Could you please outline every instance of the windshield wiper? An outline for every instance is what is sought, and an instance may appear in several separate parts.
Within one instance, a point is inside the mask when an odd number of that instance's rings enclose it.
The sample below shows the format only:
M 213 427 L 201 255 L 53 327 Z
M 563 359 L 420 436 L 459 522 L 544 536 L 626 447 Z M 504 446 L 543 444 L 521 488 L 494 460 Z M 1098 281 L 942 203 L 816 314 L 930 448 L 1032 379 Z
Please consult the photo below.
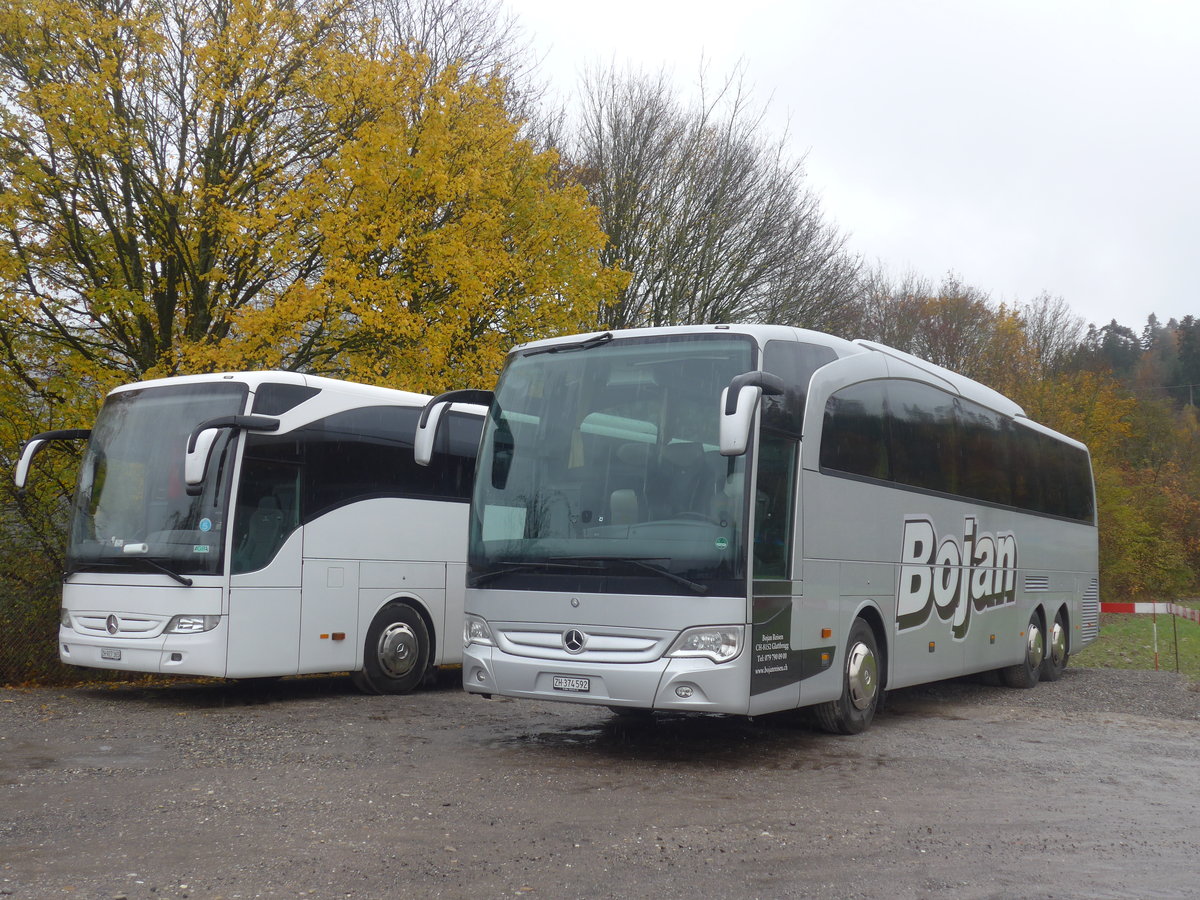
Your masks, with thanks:
M 553 345 L 535 348 L 524 352 L 520 355 L 527 357 L 533 355 L 548 354 L 582 350 L 586 351 L 606 344 L 615 339 L 611 332 L 606 332 L 579 341 L 553 344 Z
M 146 557 L 134 555 L 122 557 L 120 561 L 99 559 L 82 561 L 78 562 L 67 571 L 68 576 L 94 567 L 101 568 L 122 569 L 125 562 L 134 561 L 142 563 L 169 577 L 187 587 L 191 587 L 194 583 L 192 579 L 174 571 L 159 561 Z
M 654 563 L 648 558 L 597 556 L 582 556 L 578 557 L 566 557 L 572 559 L 595 561 L 602 563 L 623 563 L 635 566 L 663 577 L 673 582 L 689 589 L 698 594 L 707 594 L 708 587 L 671 571 L 664 566 Z
M 131 558 L 137 559 L 171 578 L 185 586 L 191 587 L 194 584 L 192 579 L 173 570 L 164 564 L 152 558 L 135 556 Z
M 520 572 L 553 569 L 567 569 L 574 570 L 599 568 L 595 566 L 590 566 L 561 562 L 551 562 L 541 561 L 535 562 L 501 561 L 498 568 L 472 576 L 472 586 L 476 586 L 500 576 Z

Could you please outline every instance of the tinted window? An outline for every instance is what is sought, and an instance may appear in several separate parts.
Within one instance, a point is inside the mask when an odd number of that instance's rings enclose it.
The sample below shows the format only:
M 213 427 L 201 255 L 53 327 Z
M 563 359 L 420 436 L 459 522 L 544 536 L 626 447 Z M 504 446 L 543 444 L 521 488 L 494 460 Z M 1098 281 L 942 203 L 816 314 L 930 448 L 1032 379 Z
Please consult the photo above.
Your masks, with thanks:
M 1031 429 L 1016 425 L 1012 429 L 1013 464 L 1012 468 L 1013 504 L 1051 515 L 1083 521 L 1093 521 L 1094 509 L 1090 463 L 1086 452 Z
M 792 539 L 792 512 L 794 504 L 794 479 L 797 443 L 782 435 L 767 432 L 763 435 L 759 450 L 756 495 L 755 499 L 754 574 L 756 578 L 787 578 L 789 574 Z
M 1094 498 L 1090 464 L 1090 460 L 1087 453 L 1075 447 L 1062 445 L 1066 457 L 1065 472 L 1068 486 L 1067 495 L 1067 507 L 1063 512 L 1067 517 L 1080 520 L 1090 521 L 1094 520 Z
M 344 411 L 284 435 L 248 433 L 235 519 L 233 572 L 251 571 L 267 564 L 295 528 L 345 504 L 378 497 L 402 497 L 459 501 L 469 500 L 482 418 L 454 412 L 443 418 L 432 464 L 426 468 L 415 464 L 412 449 L 419 408 L 383 406 Z
M 960 493 L 959 469 L 960 457 L 954 398 L 949 394 L 920 383 L 908 381 L 891 381 L 887 386 L 892 473 L 893 479 L 901 484 L 946 493 Z
M 266 383 L 259 386 L 255 392 L 252 413 L 262 415 L 279 416 L 320 392 L 319 388 L 295 384 Z
M 799 438 L 802 432 L 802 423 L 808 386 L 814 371 L 837 358 L 835 352 L 830 347 L 791 341 L 771 341 L 766 344 L 763 359 L 763 367 L 765 371 L 778 376 L 785 382 L 786 390 L 782 397 L 764 396 L 762 406 L 763 423 L 765 427 Z
M 957 399 L 940 390 L 912 381 L 861 382 L 836 392 L 826 403 L 820 451 L 821 469 L 899 483 L 903 485 L 1085 522 L 1094 522 L 1094 502 L 1088 453 L 969 401 Z
M 469 500 L 481 422 L 478 417 L 451 412 L 439 430 L 434 459 L 429 467 L 416 466 L 412 452 L 414 434 L 420 411 L 417 407 L 367 407 L 336 414 L 300 430 L 305 456 L 305 520 L 310 520 L 325 511 L 360 499 L 382 496 L 402 496 L 436 499 Z
M 820 450 L 820 466 L 856 475 L 880 479 L 890 479 L 889 456 L 885 433 L 886 395 L 884 382 L 876 381 L 853 385 L 838 392 L 827 401 Z
M 258 570 L 268 564 L 301 522 L 301 443 L 296 439 L 258 440 L 266 436 L 247 434 L 247 446 L 243 459 L 234 518 L 233 539 L 232 574 Z
M 958 400 L 958 412 L 960 465 L 959 470 L 959 491 L 965 496 L 981 500 L 1008 505 L 1012 503 L 1009 455 L 1009 433 L 1001 415 L 969 401 Z

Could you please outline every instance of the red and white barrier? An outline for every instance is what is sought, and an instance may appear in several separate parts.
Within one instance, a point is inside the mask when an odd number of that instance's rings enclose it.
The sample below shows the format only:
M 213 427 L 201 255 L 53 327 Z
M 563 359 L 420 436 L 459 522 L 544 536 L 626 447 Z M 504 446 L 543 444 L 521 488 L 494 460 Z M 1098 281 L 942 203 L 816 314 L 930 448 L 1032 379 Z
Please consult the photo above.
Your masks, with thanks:
M 1102 613 L 1151 614 L 1175 615 L 1200 624 L 1200 610 L 1182 606 L 1174 603 L 1156 602 L 1131 602 L 1127 603 L 1111 602 L 1104 602 L 1100 604 Z

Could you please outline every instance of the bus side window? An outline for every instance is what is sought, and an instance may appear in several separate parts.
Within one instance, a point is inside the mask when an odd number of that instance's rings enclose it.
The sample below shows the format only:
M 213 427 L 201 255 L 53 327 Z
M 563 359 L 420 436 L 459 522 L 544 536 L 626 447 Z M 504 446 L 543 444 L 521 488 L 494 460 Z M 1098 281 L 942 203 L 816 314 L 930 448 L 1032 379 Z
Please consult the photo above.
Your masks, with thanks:
M 761 435 L 758 462 L 755 518 L 754 551 L 754 578 L 789 578 L 792 541 L 792 512 L 794 508 L 794 487 L 798 443 L 787 436 L 764 429 Z
M 957 408 L 960 439 L 960 465 L 961 479 L 960 488 L 962 495 L 978 500 L 1010 505 L 1013 499 L 1009 473 L 1011 469 L 1009 441 L 1009 433 L 1000 415 L 971 402 L 960 399 Z
M 959 441 L 954 397 L 933 387 L 913 381 L 895 380 L 889 382 L 887 390 L 893 479 L 898 483 L 947 494 L 960 494 Z
M 300 465 L 293 458 L 296 443 L 289 441 L 270 446 L 248 447 L 242 466 L 234 523 L 233 552 L 231 572 L 237 574 L 261 569 L 270 562 L 291 533 L 298 527 L 300 519 L 299 500 Z
M 874 381 L 852 385 L 837 392 L 827 400 L 822 430 L 820 452 L 820 467 L 824 468 L 880 480 L 889 480 L 891 468 L 885 430 L 886 393 L 883 381 Z
M 809 383 L 816 369 L 837 359 L 836 353 L 829 347 L 801 342 L 775 340 L 766 343 L 763 359 L 763 371 L 779 376 L 785 383 L 785 393 L 781 396 L 764 396 L 762 400 L 762 419 L 764 426 L 799 439 L 802 433 L 802 425 Z

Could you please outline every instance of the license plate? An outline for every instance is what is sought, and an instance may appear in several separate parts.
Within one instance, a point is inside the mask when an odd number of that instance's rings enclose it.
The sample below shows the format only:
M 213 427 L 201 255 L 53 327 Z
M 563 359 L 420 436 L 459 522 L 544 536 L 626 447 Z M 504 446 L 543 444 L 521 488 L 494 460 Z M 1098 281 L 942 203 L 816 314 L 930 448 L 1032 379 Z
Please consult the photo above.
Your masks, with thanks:
M 102 648 L 100 652 L 101 659 L 118 661 L 122 658 L 120 649 Z
M 586 677 L 578 677 L 559 675 L 554 675 L 552 681 L 552 686 L 554 690 L 571 692 L 588 692 L 590 689 L 590 679 Z

